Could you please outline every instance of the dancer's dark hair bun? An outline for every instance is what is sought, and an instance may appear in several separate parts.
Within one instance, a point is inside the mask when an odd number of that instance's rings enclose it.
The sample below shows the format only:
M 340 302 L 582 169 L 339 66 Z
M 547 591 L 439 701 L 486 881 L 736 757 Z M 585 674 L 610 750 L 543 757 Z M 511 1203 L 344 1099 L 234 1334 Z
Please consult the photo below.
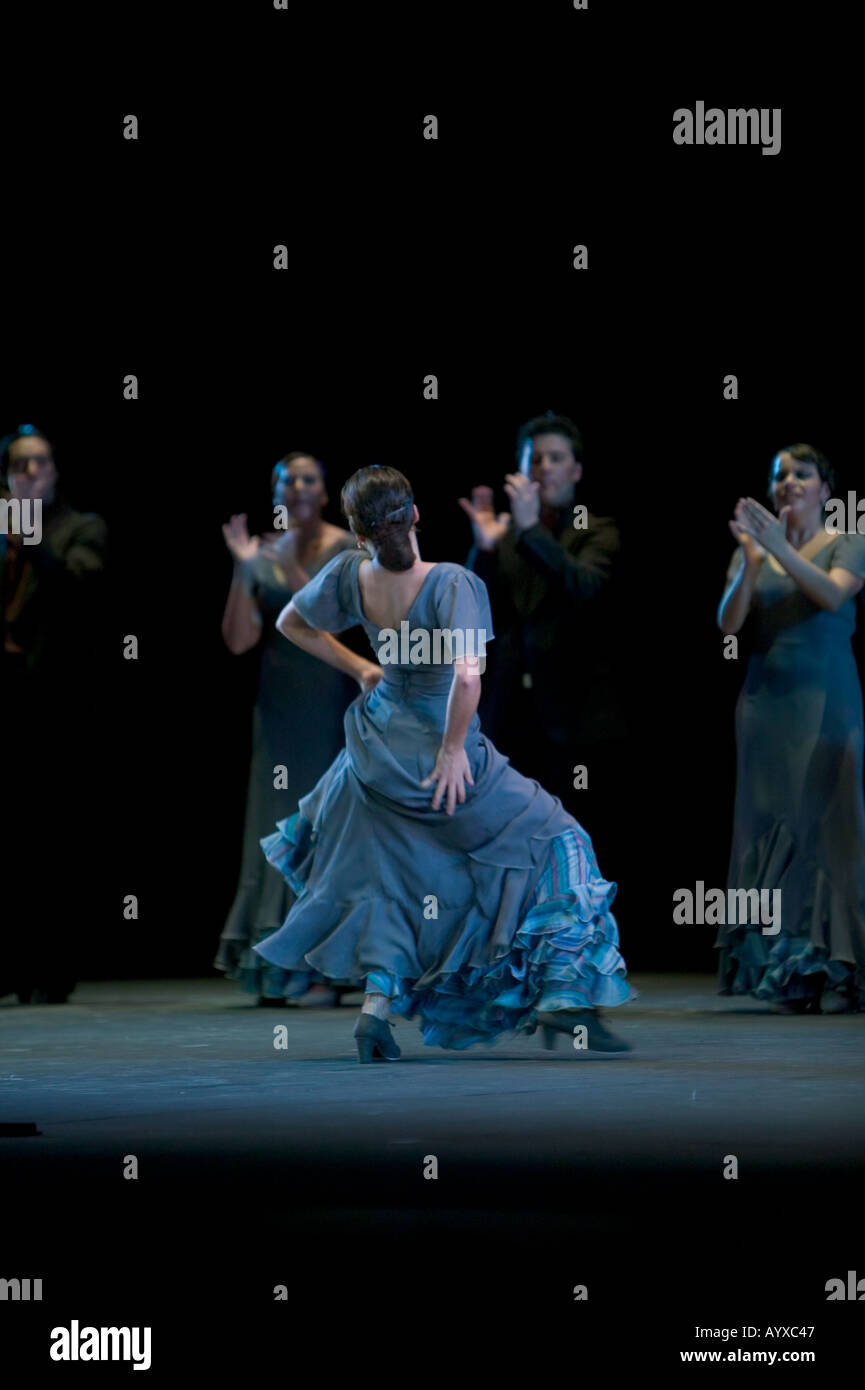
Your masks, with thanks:
M 410 485 L 402 473 L 393 468 L 373 465 L 357 471 L 344 485 L 341 496 L 342 509 L 354 533 L 366 537 L 377 546 L 377 559 L 384 568 L 398 572 L 410 569 L 416 559 L 410 536 L 413 525 L 414 500 Z

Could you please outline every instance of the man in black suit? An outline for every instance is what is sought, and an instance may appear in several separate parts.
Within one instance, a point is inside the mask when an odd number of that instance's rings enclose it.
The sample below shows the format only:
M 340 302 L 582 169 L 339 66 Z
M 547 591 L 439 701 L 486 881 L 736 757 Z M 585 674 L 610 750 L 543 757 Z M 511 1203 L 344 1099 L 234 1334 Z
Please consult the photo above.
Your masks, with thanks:
M 473 525 L 474 543 L 466 564 L 488 584 L 497 639 L 490 645 L 480 713 L 482 728 L 519 769 L 559 797 L 590 834 L 601 856 L 615 848 L 614 827 L 623 792 L 625 717 L 614 657 L 614 572 L 620 548 L 620 530 L 612 519 L 595 516 L 577 502 L 577 488 L 583 476 L 582 441 L 578 428 L 568 418 L 549 413 L 524 423 L 517 438 L 517 459 L 528 458 L 528 470 L 507 475 L 505 485 L 511 512 L 495 515 L 491 487 L 474 487 L 471 500 L 459 499 Z
M 98 646 L 99 583 L 105 559 L 106 527 L 102 517 L 73 510 L 62 493 L 51 443 L 34 425 L 24 425 L 0 442 L 0 475 L 6 474 L 0 544 L 0 680 L 5 770 L 2 821 L 4 873 L 0 885 L 5 918 L 0 971 L 0 993 L 16 992 L 22 1002 L 65 1002 L 74 986 L 81 928 L 87 921 L 86 855 L 94 850 L 86 820 L 94 808 L 94 775 L 101 681 L 94 660 Z M 29 533 L 19 522 L 27 514 Z

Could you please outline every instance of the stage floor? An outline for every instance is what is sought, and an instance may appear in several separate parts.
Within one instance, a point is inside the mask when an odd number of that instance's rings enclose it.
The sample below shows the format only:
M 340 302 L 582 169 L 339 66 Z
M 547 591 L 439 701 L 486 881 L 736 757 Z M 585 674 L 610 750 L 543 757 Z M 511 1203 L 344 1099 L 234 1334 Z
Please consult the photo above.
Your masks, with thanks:
M 757 1000 L 718 997 L 712 977 L 636 976 L 637 999 L 604 1017 L 635 1049 L 624 1055 L 577 1054 L 565 1036 L 554 1053 L 544 1052 L 539 1038 L 502 1038 L 495 1046 L 456 1052 L 425 1046 L 415 1023 L 397 1017 L 395 1035 L 404 1055 L 399 1062 L 359 1066 L 352 1036 L 357 1007 L 311 1010 L 257 1008 L 233 983 L 221 979 L 80 983 L 66 1005 L 0 1005 L 3 1119 L 35 1120 L 42 1135 L 27 1141 L 28 1151 L 93 1154 L 137 1142 L 146 1152 L 181 1151 L 284 1160 L 288 1154 L 323 1161 L 344 1147 L 384 1162 L 391 1157 L 410 1164 L 437 1144 L 461 1162 L 607 1160 L 612 1150 L 633 1160 L 682 1162 L 715 1171 L 720 1153 L 737 1152 L 741 1166 L 845 1159 L 865 1137 L 865 1016 L 774 1016 Z M 285 1048 L 274 1047 L 276 1031 L 284 1030 Z
M 573 1286 L 595 1278 L 595 1315 L 611 1317 L 625 1296 L 644 1314 L 673 1299 L 671 1354 L 691 1315 L 705 1325 L 722 1317 L 718 1302 L 734 1288 L 738 1322 L 759 1322 L 777 1297 L 776 1316 L 826 1315 L 824 1282 L 865 1264 L 861 1191 L 865 1133 L 865 1016 L 775 1016 L 756 1000 L 720 998 L 713 977 L 635 976 L 639 998 L 606 1016 L 635 1051 L 617 1055 L 576 1054 L 565 1037 L 555 1053 L 543 1052 L 538 1035 L 459 1053 L 425 1047 L 414 1023 L 396 1020 L 401 1062 L 358 1065 L 352 1035 L 356 1006 L 319 1011 L 257 1008 L 233 983 L 220 978 L 79 984 L 68 1005 L 0 1005 L 0 1120 L 36 1123 L 39 1135 L 0 1141 L 4 1190 L 17 1196 L 6 1212 L 5 1276 L 32 1262 L 33 1238 L 59 1282 L 86 1274 L 93 1298 L 109 1297 L 112 1246 L 119 1231 L 133 1231 L 141 1274 L 152 1260 L 189 1260 L 231 1287 L 230 1302 L 257 1297 L 304 1272 L 292 1304 L 321 1333 L 321 1279 L 350 1285 L 360 1249 L 384 1254 L 393 1305 L 414 1296 L 400 1274 L 419 1262 L 436 1274 L 427 1294 L 434 1308 L 445 1278 L 448 1298 L 499 1301 L 521 1268 L 520 1298 L 540 1312 L 552 1296 L 571 1314 Z M 346 1316 L 376 1302 L 364 1280 L 347 1295 Z M 138 1178 L 123 1179 L 131 1155 L 137 1160 Z M 286 1048 L 274 1048 L 275 1030 L 285 1028 Z M 733 1157 L 739 1177 L 724 1178 Z M 83 1228 L 71 1212 L 88 1212 Z

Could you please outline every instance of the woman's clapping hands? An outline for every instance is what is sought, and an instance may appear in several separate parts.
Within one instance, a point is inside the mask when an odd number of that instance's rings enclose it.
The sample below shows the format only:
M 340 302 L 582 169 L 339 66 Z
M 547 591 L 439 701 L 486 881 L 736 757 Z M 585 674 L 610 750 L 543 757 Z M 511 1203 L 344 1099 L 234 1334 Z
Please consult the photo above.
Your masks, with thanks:
M 731 532 L 745 552 L 747 562 L 758 563 L 768 553 L 777 557 L 789 544 L 786 531 L 786 522 L 790 507 L 784 507 L 777 517 L 753 498 L 739 498 L 734 513 L 734 520 L 729 522 Z

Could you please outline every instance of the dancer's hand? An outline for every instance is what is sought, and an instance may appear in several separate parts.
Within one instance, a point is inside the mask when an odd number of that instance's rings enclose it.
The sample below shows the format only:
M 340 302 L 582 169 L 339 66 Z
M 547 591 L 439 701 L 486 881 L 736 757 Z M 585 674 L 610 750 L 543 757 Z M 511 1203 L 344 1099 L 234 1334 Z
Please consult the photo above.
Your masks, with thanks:
M 777 517 L 752 498 L 740 498 L 734 512 L 735 522 L 730 524 L 734 534 L 745 549 L 746 559 L 755 564 L 767 553 L 779 557 L 789 545 L 786 530 L 786 523 L 791 507 L 784 507 Z
M 381 667 L 373 663 L 365 663 L 362 669 L 358 672 L 357 679 L 362 692 L 366 692 L 375 688 L 382 677 L 382 672 Z
M 258 537 L 250 537 L 247 528 L 247 514 L 232 515 L 229 523 L 222 526 L 223 535 L 229 550 L 236 560 L 242 563 L 253 558 L 259 549 L 260 541 Z
M 479 486 L 472 489 L 471 501 L 465 498 L 458 499 L 459 504 L 471 520 L 475 542 L 480 550 L 491 551 L 496 547 L 509 528 L 511 518 L 508 513 L 500 513 L 497 518 L 493 506 L 493 492 L 489 486 Z
M 446 750 L 443 744 L 439 748 L 433 772 L 420 784 L 424 788 L 435 782 L 437 783 L 432 802 L 432 810 L 440 810 L 442 799 L 446 795 L 446 813 L 452 816 L 457 802 L 464 803 L 466 799 L 465 782 L 474 785 L 469 762 L 464 748 L 452 751 Z

